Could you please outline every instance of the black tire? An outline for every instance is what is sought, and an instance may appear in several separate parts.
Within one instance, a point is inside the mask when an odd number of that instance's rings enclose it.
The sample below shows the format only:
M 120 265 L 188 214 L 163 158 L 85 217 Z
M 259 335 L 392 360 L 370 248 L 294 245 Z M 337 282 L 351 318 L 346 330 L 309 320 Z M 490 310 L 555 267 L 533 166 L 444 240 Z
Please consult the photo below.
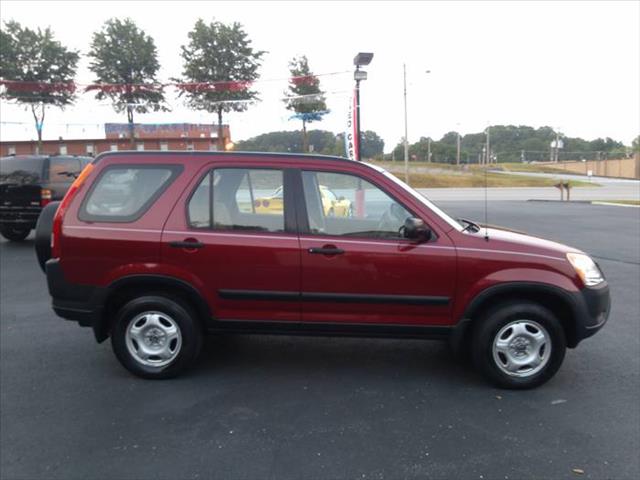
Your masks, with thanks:
M 35 229 L 35 247 L 37 259 L 41 269 L 44 273 L 46 263 L 51 257 L 51 239 L 54 217 L 60 202 L 51 202 L 41 211 Z
M 122 365 L 132 373 L 140 377 L 150 379 L 163 379 L 175 377 L 186 370 L 194 364 L 201 350 L 203 341 L 203 330 L 192 308 L 188 305 L 167 296 L 152 294 L 136 298 L 125 304 L 118 312 L 111 333 L 111 339 L 113 351 Z M 152 365 L 144 365 L 129 349 L 127 337 L 127 330 L 131 322 L 146 312 L 158 312 L 166 316 L 176 324 L 181 336 L 181 344 L 174 357 L 168 364 L 160 366 Z M 131 345 L 137 345 L 134 340 Z
M 564 329 L 553 313 L 539 304 L 522 300 L 503 303 L 488 311 L 483 317 L 478 319 L 473 331 L 472 344 L 472 358 L 477 369 L 490 381 L 500 387 L 510 389 L 527 389 L 536 387 L 543 384 L 555 375 L 562 363 L 566 352 L 566 339 Z M 544 346 L 540 347 L 541 357 L 547 359 L 540 363 L 540 367 L 523 366 L 521 371 L 505 373 L 507 358 L 504 354 L 497 351 L 494 356 L 494 341 L 503 328 L 517 321 L 530 322 L 521 324 L 529 333 L 536 332 L 535 324 L 542 327 L 548 339 Z M 518 348 L 526 348 L 525 352 L 532 352 L 536 350 L 530 344 L 524 347 L 515 343 L 518 339 L 514 332 L 506 328 L 500 336 L 504 339 L 509 340 L 509 334 L 514 339 L 509 342 L 509 352 L 516 352 Z M 547 343 L 550 344 L 551 349 L 549 354 Z M 523 351 L 517 353 L 527 357 Z M 524 336 L 526 345 L 527 331 Z
M 0 228 L 0 234 L 5 238 L 10 241 L 15 242 L 20 242 L 25 240 L 31 232 L 30 228 L 23 228 L 5 225 Z

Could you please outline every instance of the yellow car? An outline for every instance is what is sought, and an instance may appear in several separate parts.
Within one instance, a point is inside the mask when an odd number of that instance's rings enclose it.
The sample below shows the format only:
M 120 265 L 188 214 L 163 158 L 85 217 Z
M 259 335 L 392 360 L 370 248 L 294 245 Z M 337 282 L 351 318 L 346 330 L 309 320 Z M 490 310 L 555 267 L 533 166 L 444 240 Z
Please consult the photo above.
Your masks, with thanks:
M 325 216 L 335 216 L 348 217 L 353 216 L 353 211 L 352 202 L 344 197 L 338 197 L 334 192 L 324 185 L 319 185 L 324 212 Z
M 321 194 L 322 203 L 325 216 L 339 216 L 346 217 L 353 216 L 353 209 L 351 201 L 343 197 L 338 197 L 334 192 L 324 185 L 319 185 L 319 190 Z M 259 197 L 254 200 L 254 212 L 264 214 L 282 214 L 283 210 L 283 188 L 279 187 L 273 194 L 267 197 Z

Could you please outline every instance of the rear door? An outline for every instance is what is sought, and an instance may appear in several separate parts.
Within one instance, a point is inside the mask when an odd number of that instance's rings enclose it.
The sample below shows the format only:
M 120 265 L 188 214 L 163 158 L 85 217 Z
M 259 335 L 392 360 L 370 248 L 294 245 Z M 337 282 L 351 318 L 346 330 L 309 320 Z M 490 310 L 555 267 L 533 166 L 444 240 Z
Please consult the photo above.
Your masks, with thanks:
M 370 179 L 339 171 L 307 170 L 302 172 L 306 217 L 301 235 L 303 321 L 356 324 L 421 325 L 443 326 L 450 323 L 456 272 L 456 256 L 452 241 L 442 232 L 427 243 L 419 243 L 403 238 L 401 228 L 408 216 L 419 216 L 436 232 L 428 217 L 413 211 L 390 193 Z M 327 198 L 326 190 L 333 192 L 336 198 Z
M 294 204 L 291 197 L 291 170 L 277 167 L 236 163 L 229 165 L 211 165 L 202 170 L 184 194 L 171 215 L 163 231 L 162 240 L 163 263 L 206 295 L 216 320 L 245 322 L 252 321 L 300 321 L 300 250 L 295 223 Z

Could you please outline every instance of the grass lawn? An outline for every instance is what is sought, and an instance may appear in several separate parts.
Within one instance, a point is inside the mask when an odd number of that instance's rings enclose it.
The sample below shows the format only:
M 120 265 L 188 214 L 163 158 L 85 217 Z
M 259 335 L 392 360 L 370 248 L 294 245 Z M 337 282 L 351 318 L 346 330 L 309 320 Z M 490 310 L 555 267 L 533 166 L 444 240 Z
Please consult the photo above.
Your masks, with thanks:
M 549 164 L 537 164 L 515 163 L 499 163 L 495 168 L 504 170 L 505 171 L 521 172 L 544 173 L 561 173 L 580 174 L 568 171 L 567 171 L 562 168 L 557 166 L 553 166 Z
M 410 168 L 410 185 L 415 188 L 485 187 L 485 175 L 484 170 L 477 168 L 467 168 L 444 164 L 411 163 Z M 548 187 L 553 186 L 559 182 L 551 178 L 530 177 L 521 175 L 513 175 L 488 172 L 486 176 L 486 183 L 488 187 Z M 404 180 L 404 165 L 400 162 L 374 162 L 388 170 L 402 180 Z M 571 187 L 597 187 L 600 185 L 594 183 L 578 181 L 570 181 Z

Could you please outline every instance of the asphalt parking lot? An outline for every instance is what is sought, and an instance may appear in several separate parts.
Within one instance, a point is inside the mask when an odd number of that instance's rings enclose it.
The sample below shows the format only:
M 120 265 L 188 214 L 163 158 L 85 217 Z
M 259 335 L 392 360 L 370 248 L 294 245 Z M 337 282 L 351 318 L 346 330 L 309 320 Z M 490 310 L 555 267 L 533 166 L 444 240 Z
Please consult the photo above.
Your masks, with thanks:
M 45 280 L 35 261 L 32 239 L 23 244 L 10 244 L 0 239 L 0 478 L 5 479 L 338 479 L 465 478 L 480 479 L 562 478 L 640 479 L 640 209 L 545 202 L 495 202 L 490 206 L 489 223 L 507 226 L 576 246 L 596 256 L 612 288 L 613 307 L 609 322 L 600 333 L 569 352 L 560 371 L 549 383 L 533 391 L 516 392 L 496 390 L 466 366 L 453 361 L 445 344 L 424 341 L 234 336 L 209 338 L 199 366 L 188 375 L 171 381 L 145 381 L 132 377 L 115 361 L 108 342 L 97 346 L 90 331 L 58 318 L 51 312 Z M 442 202 L 442 206 L 455 215 L 483 221 L 482 203 Z

